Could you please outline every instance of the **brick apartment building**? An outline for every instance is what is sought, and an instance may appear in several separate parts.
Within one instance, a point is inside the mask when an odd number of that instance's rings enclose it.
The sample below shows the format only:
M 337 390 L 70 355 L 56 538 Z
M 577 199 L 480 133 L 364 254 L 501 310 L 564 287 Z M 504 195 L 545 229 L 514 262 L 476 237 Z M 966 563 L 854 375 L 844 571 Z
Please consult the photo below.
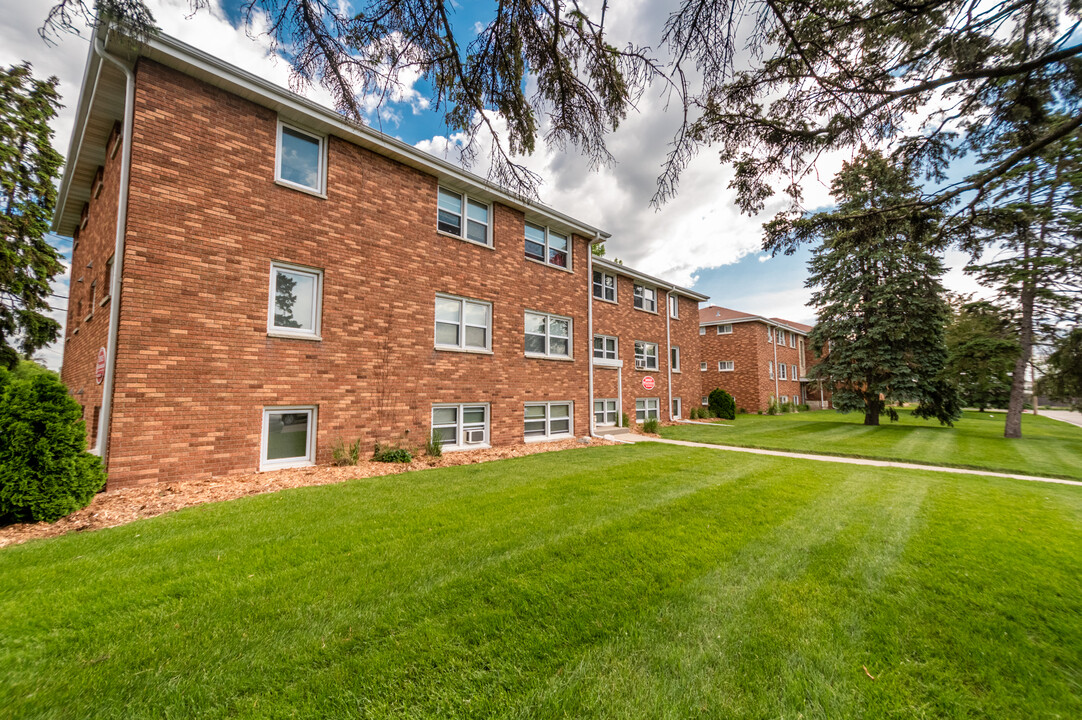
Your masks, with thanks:
M 138 49 L 103 28 L 93 37 L 53 230 L 73 238 L 72 273 L 62 377 L 83 408 L 92 447 L 105 458 L 111 487 L 327 462 L 335 440 L 422 442 L 436 432 L 449 450 L 581 436 L 625 413 L 640 419 L 678 415 L 698 395 L 696 318 L 701 295 L 592 256 L 591 248 L 608 234 L 550 208 L 523 200 L 453 165 L 343 117 L 167 36 L 157 36 Z
M 778 318 L 771 318 L 711 305 L 699 310 L 701 401 L 704 405 L 709 391 L 719 387 L 733 394 L 737 407 L 752 412 L 765 411 L 774 399 L 781 403 L 808 404 L 815 408 L 829 407 L 829 392 L 818 383 L 807 378 L 807 369 L 815 362 L 807 341 L 811 326 Z

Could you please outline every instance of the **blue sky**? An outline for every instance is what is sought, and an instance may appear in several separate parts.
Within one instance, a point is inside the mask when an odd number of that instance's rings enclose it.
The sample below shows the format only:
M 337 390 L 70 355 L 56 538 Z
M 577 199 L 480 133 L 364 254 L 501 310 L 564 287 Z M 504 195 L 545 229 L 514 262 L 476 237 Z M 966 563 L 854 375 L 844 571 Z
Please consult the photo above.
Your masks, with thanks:
M 781 204 L 770 204 L 759 218 L 744 217 L 736 209 L 728 185 L 732 173 L 708 150 L 695 159 L 685 172 L 678 197 L 658 210 L 649 206 L 658 174 L 679 120 L 659 93 L 651 90 L 607 142 L 616 162 L 593 172 L 573 148 L 563 152 L 543 147 L 524 162 L 544 179 L 539 191 L 541 201 L 612 233 L 607 256 L 620 258 L 630 266 L 709 295 L 712 303 L 769 316 L 812 323 L 815 312 L 805 305 L 811 291 L 804 288 L 808 251 L 768 259 L 760 252 L 761 224 L 778 210 Z M 255 18 L 254 41 L 240 24 L 239 1 L 209 0 L 209 8 L 192 15 L 188 0 L 148 0 L 163 31 L 281 85 L 289 84 L 289 63 L 269 53 L 267 40 L 258 36 L 266 26 L 265 18 Z M 56 147 L 66 153 L 71 138 L 72 121 L 88 47 L 85 37 L 65 36 L 56 47 L 47 47 L 36 33 L 49 3 L 27 3 L 20 0 L 0 0 L 6 11 L 0 25 L 0 63 L 31 61 L 39 75 L 56 74 L 65 107 L 54 124 Z M 422 149 L 456 162 L 456 137 L 449 137 L 440 113 L 433 111 L 424 82 L 407 76 L 392 102 L 368 115 L 369 123 Z M 609 8 L 608 27 L 614 45 L 629 42 L 657 46 L 657 33 L 674 3 L 652 0 L 625 0 Z M 829 205 L 828 183 L 843 158 L 833 157 L 820 162 L 820 175 L 803 186 L 809 207 Z M 485 19 L 491 3 L 458 2 L 453 20 L 462 39 L 473 38 L 475 24 Z M 960 273 L 961 256 L 947 256 L 952 269 L 945 282 L 952 289 L 973 290 L 974 283 Z M 61 346 L 46 349 L 41 355 L 52 368 L 60 366 Z M 326 92 L 314 86 L 303 93 L 314 100 L 330 104 Z M 54 243 L 66 257 L 70 252 L 70 240 L 54 238 Z M 67 276 L 54 285 L 59 297 L 67 294 Z M 56 296 L 59 318 L 67 300 Z M 486 168 L 479 166 L 470 169 L 484 176 Z

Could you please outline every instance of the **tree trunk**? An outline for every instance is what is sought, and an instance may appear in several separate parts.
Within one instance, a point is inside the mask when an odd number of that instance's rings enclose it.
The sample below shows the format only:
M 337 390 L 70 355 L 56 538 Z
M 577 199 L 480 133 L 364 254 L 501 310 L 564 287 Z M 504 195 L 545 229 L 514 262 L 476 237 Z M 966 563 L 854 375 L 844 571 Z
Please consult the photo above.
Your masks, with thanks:
M 882 407 L 882 401 L 877 397 L 873 398 L 866 398 L 866 405 L 864 421 L 863 425 L 870 426 L 879 426 L 880 422 L 880 414 Z
M 1021 306 L 1022 314 L 1019 340 L 1020 352 L 1014 366 L 1008 411 L 1006 416 L 1004 438 L 1022 438 L 1021 420 L 1025 398 L 1025 378 L 1026 370 L 1029 365 L 1032 351 L 1034 301 L 1036 296 L 1032 275 L 1023 280 L 1023 288 L 1021 296 Z

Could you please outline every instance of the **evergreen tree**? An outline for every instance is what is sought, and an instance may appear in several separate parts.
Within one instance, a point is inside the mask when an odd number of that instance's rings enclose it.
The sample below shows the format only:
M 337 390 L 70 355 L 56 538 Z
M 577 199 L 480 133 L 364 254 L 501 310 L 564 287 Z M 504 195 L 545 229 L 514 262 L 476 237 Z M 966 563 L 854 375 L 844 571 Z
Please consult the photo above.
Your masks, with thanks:
M 1010 399 L 1011 373 L 1020 350 L 1012 321 L 1004 311 L 988 301 L 959 303 L 946 330 L 946 342 L 948 350 L 948 359 L 943 376 L 956 387 L 962 404 L 982 410 L 988 407 L 1006 407 Z
M 878 425 L 881 414 L 897 420 L 896 403 L 917 402 L 915 416 L 933 417 L 948 425 L 961 416 L 954 391 L 940 376 L 947 359 L 944 329 L 949 312 L 940 280 L 943 264 L 927 243 L 937 232 L 939 217 L 937 212 L 918 208 L 880 212 L 866 212 L 901 205 L 921 192 L 906 169 L 894 166 L 879 152 L 863 149 L 853 161 L 845 164 L 833 182 L 832 191 L 837 208 L 795 220 L 777 219 L 766 225 L 768 238 L 792 237 L 821 240 L 810 262 L 807 286 L 817 288 L 811 298 L 818 311 L 818 321 L 810 336 L 813 351 L 820 352 L 827 347 L 823 360 L 809 370 L 809 377 L 825 379 L 833 388 L 833 405 L 842 412 L 862 411 L 867 425 Z
M 15 367 L 21 354 L 28 356 L 59 337 L 60 323 L 43 314 L 49 310 L 50 282 L 62 269 L 57 252 L 45 239 L 56 199 L 56 182 L 63 158 L 51 145 L 53 132 L 49 125 L 60 106 L 55 77 L 42 81 L 34 78 L 28 63 L 0 70 L 0 239 L 0 366 Z
M 1042 366 L 1045 374 L 1037 384 L 1041 394 L 1047 394 L 1058 400 L 1068 400 L 1074 409 L 1082 411 L 1082 327 L 1076 327 L 1069 332 L 1057 338 L 1053 344 L 1053 350 Z
M 298 299 L 294 292 L 296 281 L 284 273 L 279 273 L 276 282 L 275 309 L 275 326 L 282 327 L 298 328 L 302 325 L 293 318 L 293 307 Z

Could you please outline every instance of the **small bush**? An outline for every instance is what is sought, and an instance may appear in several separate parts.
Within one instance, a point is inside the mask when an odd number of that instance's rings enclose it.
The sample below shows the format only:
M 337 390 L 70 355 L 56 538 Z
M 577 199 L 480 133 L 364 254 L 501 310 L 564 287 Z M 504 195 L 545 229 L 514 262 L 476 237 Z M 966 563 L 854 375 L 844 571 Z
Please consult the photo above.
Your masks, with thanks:
M 689 411 L 688 420 L 695 420 L 699 418 L 699 409 L 694 407 Z
M 347 443 L 339 437 L 336 439 L 332 448 L 332 464 L 338 466 L 354 466 L 358 464 L 360 457 L 360 450 L 361 442 L 359 439 L 352 443 Z
M 779 405 L 777 401 L 772 399 L 769 404 L 766 413 L 768 415 L 775 415 L 779 414 L 780 410 Z
M 657 418 L 648 418 L 643 424 L 642 428 L 644 433 L 653 434 L 657 434 L 659 430 L 659 422 Z
M 54 521 L 86 506 L 105 483 L 105 475 L 98 457 L 87 452 L 86 430 L 81 408 L 54 373 L 42 370 L 25 370 L 21 368 L 0 374 L 0 508 L 0 523 Z
M 723 419 L 731 420 L 735 419 L 735 414 L 736 410 L 735 401 L 732 395 L 726 391 L 720 388 L 716 388 L 710 392 L 708 399 L 708 403 L 711 414 Z
M 630 427 L 629 415 L 626 413 L 622 413 L 621 423 L 622 422 L 621 427 L 628 428 Z
M 442 436 L 436 433 L 432 433 L 425 445 L 425 452 L 428 457 L 442 457 L 442 444 L 443 446 Z
M 797 406 L 797 409 L 802 412 L 806 412 L 810 411 L 810 407 L 807 403 L 802 403 Z
M 739 414 L 748 414 L 748 412 L 746 408 L 741 407 L 738 411 Z
M 763 411 L 761 410 L 757 410 L 757 415 L 763 415 Z
M 375 448 L 372 458 L 375 461 L 389 463 L 407 463 L 411 462 L 413 458 L 413 454 L 409 448 L 392 445 L 382 445 L 377 442 Z

